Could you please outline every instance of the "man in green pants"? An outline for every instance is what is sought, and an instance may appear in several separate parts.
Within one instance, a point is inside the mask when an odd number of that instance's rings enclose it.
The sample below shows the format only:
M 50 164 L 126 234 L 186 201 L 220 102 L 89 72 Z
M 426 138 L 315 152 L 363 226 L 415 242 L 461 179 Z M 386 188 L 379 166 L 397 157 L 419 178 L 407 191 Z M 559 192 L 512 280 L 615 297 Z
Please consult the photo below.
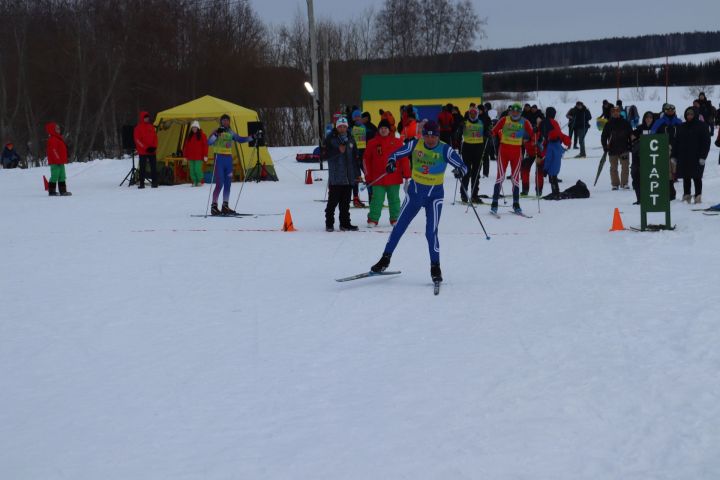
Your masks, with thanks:
M 390 222 L 393 226 L 398 219 L 401 205 L 399 193 L 403 179 L 409 178 L 411 174 L 408 159 L 402 159 L 398 164 L 398 168 L 392 173 L 386 173 L 387 158 L 394 152 L 403 146 L 403 142 L 390 133 L 390 123 L 386 120 L 382 120 L 378 126 L 378 134 L 367 143 L 363 159 L 367 184 L 373 184 L 373 193 L 371 197 L 370 208 L 367 221 L 369 227 L 377 226 L 380 218 L 384 201 L 387 194 L 390 213 Z

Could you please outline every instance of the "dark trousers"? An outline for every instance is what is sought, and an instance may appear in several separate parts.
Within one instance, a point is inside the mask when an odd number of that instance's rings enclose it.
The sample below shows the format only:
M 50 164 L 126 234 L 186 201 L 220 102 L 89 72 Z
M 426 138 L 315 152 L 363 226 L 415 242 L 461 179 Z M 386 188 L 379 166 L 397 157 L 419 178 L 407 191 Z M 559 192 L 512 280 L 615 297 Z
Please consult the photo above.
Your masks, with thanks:
M 155 155 L 139 155 L 139 179 L 140 185 L 144 185 L 147 162 L 149 161 L 151 173 L 151 179 L 153 187 L 158 185 L 157 176 L 157 161 Z
M 695 195 L 702 195 L 702 177 L 683 177 L 683 187 L 684 195 L 691 195 L 691 182 L 694 183 L 695 191 Z
M 325 212 L 326 220 L 326 227 L 334 227 L 334 214 L 336 207 L 339 207 L 339 221 L 341 228 L 350 225 L 350 205 L 352 189 L 352 186 L 348 185 L 330 185 L 328 188 L 328 201 Z
M 576 148 L 577 148 L 577 143 L 578 139 L 576 134 L 574 137 L 574 129 L 570 124 L 568 127 L 568 131 L 569 131 L 568 135 L 573 143 L 573 147 Z
M 640 162 L 639 153 L 633 152 L 632 158 L 632 162 L 630 170 L 631 176 L 632 181 L 631 182 L 632 187 L 636 195 L 637 202 L 641 201 L 640 200 Z
M 474 198 L 478 196 L 479 190 L 479 182 L 480 168 L 483 162 L 483 151 L 486 144 L 466 144 L 462 145 L 462 156 L 463 160 L 468 167 L 468 173 L 463 177 L 461 182 L 463 189 L 461 189 L 461 195 L 462 201 L 467 201 L 466 192 Z M 471 181 L 471 192 L 467 187 Z

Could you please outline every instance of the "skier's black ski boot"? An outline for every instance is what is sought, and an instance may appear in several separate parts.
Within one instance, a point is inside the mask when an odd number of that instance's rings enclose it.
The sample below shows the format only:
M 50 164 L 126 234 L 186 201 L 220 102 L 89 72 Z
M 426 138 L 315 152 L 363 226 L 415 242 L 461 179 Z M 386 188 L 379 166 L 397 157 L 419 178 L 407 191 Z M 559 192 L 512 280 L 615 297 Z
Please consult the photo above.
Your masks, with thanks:
M 57 196 L 58 194 L 56 191 L 56 183 L 54 182 L 49 182 L 48 187 L 48 195 L 51 196 Z
M 64 182 L 58 182 L 59 194 L 62 196 L 71 196 L 72 194 L 71 192 L 67 191 L 66 182 L 62 181 Z
M 216 216 L 221 215 L 221 211 L 218 208 L 218 206 L 216 202 L 213 202 L 211 206 L 211 215 Z
M 380 273 L 385 271 L 389 267 L 391 258 L 391 254 L 384 253 L 379 261 L 374 265 L 370 269 L 371 272 L 376 273 Z
M 228 202 L 224 201 L 222 205 L 221 215 L 234 215 L 236 212 L 230 208 Z
M 431 269 L 430 269 L 432 281 L 435 282 L 442 282 L 443 280 L 441 272 L 441 269 L 439 264 L 431 264 Z

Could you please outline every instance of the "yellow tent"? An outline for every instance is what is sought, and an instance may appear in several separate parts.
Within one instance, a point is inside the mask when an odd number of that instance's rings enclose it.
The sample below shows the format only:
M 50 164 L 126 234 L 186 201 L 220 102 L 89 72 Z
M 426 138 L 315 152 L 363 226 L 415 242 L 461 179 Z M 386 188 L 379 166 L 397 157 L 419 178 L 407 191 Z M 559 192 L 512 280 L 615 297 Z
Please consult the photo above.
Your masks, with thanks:
M 158 161 L 172 162 L 176 165 L 182 154 L 183 142 L 186 137 L 192 121 L 197 120 L 208 137 L 219 125 L 219 119 L 224 114 L 230 116 L 230 128 L 241 136 L 249 136 L 249 123 L 260 121 L 257 112 L 218 98 L 207 95 L 186 103 L 158 113 L 155 121 L 159 143 L 157 151 Z M 258 180 L 263 179 L 278 180 L 267 146 L 252 147 L 249 143 L 237 144 L 233 152 L 234 178 L 238 180 Z M 214 154 L 210 146 L 207 164 L 204 169 L 212 173 L 214 165 Z

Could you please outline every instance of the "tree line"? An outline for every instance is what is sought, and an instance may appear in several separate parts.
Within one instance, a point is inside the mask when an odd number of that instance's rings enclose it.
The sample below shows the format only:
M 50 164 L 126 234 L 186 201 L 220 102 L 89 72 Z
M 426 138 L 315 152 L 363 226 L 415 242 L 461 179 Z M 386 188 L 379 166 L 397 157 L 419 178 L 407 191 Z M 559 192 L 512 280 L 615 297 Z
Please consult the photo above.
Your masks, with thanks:
M 70 148 L 71 159 L 80 160 L 122 154 L 121 125 L 136 123 L 138 110 L 157 112 L 208 93 L 259 111 L 267 129 L 270 145 L 312 144 L 312 103 L 301 83 L 309 79 L 310 61 L 307 22 L 302 10 L 289 24 L 274 26 L 262 22 L 248 0 L 115 0 L 109 3 L 92 0 L 0 0 L 4 28 L 0 45 L 0 141 L 12 141 L 35 162 L 44 157 L 44 123 L 53 120 L 61 124 Z M 367 9 L 363 14 L 347 21 L 330 21 L 320 13 L 316 31 L 319 57 L 330 59 L 331 105 L 360 102 L 360 78 L 367 73 L 404 73 L 416 71 L 500 71 L 504 69 L 556 66 L 560 61 L 572 64 L 619 60 L 621 54 L 636 57 L 699 52 L 720 39 L 720 32 L 670 35 L 550 45 L 537 48 L 477 51 L 484 34 L 485 19 L 479 16 L 470 0 L 385 0 L 379 9 Z M 538 75 L 526 72 L 486 77 L 486 89 L 534 90 Z M 582 77 L 588 73 L 579 69 L 571 81 L 558 72 L 542 72 L 542 88 L 587 88 Z M 671 66 L 672 79 L 704 75 L 707 83 L 718 83 L 716 67 Z M 601 84 L 612 73 L 599 70 L 588 77 Z M 641 71 L 641 82 L 656 80 L 651 68 Z M 540 54 L 538 65 L 526 63 Z

